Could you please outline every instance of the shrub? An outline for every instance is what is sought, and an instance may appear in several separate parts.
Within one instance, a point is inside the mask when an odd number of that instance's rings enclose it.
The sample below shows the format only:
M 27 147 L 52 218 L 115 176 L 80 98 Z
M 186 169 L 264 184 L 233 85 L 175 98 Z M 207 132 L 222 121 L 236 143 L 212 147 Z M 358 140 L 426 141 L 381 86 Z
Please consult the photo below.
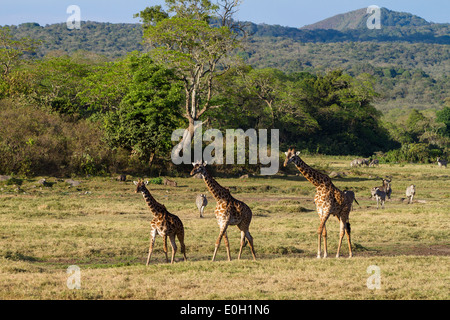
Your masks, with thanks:
M 410 144 L 403 144 L 401 148 L 389 151 L 382 158 L 383 162 L 390 163 L 398 162 L 421 163 L 431 163 L 435 161 L 436 157 L 442 155 L 442 150 L 433 148 L 429 145 L 424 143 L 412 143 Z
M 151 184 L 161 185 L 163 182 L 162 178 L 158 177 L 156 178 L 150 179 L 149 182 Z
M 102 141 L 103 134 L 98 125 L 87 120 L 70 121 L 57 114 L 49 114 L 42 110 L 31 106 L 15 106 L 13 101 L 1 100 L 0 105 L 0 117 L 2 121 L 0 128 L 0 173 L 7 174 L 17 174 L 25 176 L 42 175 L 98 174 L 107 170 L 111 152 Z

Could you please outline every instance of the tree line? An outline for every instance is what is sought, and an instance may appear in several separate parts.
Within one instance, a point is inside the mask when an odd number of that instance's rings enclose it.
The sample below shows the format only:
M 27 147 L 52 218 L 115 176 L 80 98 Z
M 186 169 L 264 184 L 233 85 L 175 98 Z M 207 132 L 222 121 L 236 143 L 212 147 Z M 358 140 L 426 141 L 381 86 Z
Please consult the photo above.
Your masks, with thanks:
M 0 173 L 29 175 L 42 174 L 64 175 L 77 174 L 106 174 L 120 172 L 155 172 L 159 174 L 180 174 L 180 169 L 170 164 L 170 150 L 175 146 L 170 137 L 174 129 L 183 128 L 192 132 L 195 121 L 203 120 L 205 129 L 279 129 L 281 148 L 292 146 L 309 153 L 370 156 L 377 152 L 385 153 L 385 161 L 411 161 L 430 162 L 436 156 L 448 155 L 449 123 L 447 107 L 431 119 L 416 110 L 402 132 L 400 127 L 382 123 L 382 113 L 372 105 L 377 95 L 374 76 L 365 72 L 355 76 L 341 70 L 332 70 L 324 73 L 302 72 L 285 72 L 275 68 L 254 68 L 234 54 L 241 44 L 241 26 L 231 18 L 240 1 L 190 1 L 166 0 L 166 7 L 156 6 L 147 8 L 137 15 L 143 22 L 143 38 L 149 47 L 148 52 L 136 51 L 112 60 L 96 54 L 86 52 L 50 54 L 40 58 L 31 59 L 39 43 L 28 38 L 13 39 L 8 28 L 0 29 L 0 60 L 2 68 L 0 83 Z M 423 156 L 413 159 L 404 155 L 419 146 Z M 212 17 L 222 22 L 220 26 L 210 26 Z

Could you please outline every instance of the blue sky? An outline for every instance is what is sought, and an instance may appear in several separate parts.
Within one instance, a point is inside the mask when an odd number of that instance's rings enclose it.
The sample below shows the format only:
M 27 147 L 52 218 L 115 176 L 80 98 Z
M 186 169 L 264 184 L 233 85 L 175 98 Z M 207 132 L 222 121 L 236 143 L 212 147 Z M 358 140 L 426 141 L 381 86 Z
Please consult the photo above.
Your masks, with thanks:
M 393 1 L 381 0 L 306 0 L 244 0 L 237 15 L 238 19 L 257 23 L 278 24 L 283 26 L 298 27 L 313 23 L 340 13 L 375 5 L 393 10 L 412 13 L 432 22 L 450 23 L 450 0 L 397 0 Z M 164 0 L 69 0 L 0 0 L 0 25 L 20 24 L 26 22 L 37 22 L 42 25 L 66 21 L 69 16 L 66 12 L 68 5 L 78 5 L 81 10 L 81 20 L 86 20 L 117 23 L 122 22 L 138 22 L 138 19 L 133 19 L 133 15 L 148 6 L 163 4 Z

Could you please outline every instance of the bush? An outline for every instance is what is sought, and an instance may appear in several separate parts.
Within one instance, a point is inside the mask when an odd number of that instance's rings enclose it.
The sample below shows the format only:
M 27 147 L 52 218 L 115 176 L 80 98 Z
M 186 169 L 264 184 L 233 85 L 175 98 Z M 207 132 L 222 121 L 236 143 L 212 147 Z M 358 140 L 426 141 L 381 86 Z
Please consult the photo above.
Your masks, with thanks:
M 149 182 L 151 184 L 161 185 L 163 182 L 162 178 L 158 177 L 156 178 L 150 179 Z
M 0 117 L 2 121 L 0 128 L 0 174 L 17 174 L 25 176 L 40 175 L 98 174 L 107 171 L 112 154 L 102 141 L 102 133 L 98 125 L 87 120 L 69 121 L 57 114 L 49 114 L 42 110 L 29 106 L 15 106 L 13 101 L 1 100 L 0 105 Z
M 433 163 L 438 156 L 442 155 L 442 150 L 433 148 L 429 145 L 424 143 L 412 143 L 410 144 L 403 144 L 401 148 L 399 149 L 392 150 L 386 153 L 381 160 L 387 163 L 405 162 L 412 163 Z

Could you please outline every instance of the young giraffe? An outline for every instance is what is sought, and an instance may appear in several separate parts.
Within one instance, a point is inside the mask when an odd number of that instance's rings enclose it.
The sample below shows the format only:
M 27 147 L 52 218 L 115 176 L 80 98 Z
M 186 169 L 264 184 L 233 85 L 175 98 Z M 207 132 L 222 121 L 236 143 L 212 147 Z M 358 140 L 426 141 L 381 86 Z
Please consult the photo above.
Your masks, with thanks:
M 148 266 L 153 250 L 155 239 L 157 233 L 164 238 L 164 247 L 163 247 L 167 263 L 168 262 L 167 247 L 167 237 L 169 237 L 172 248 L 172 253 L 171 262 L 173 265 L 175 255 L 177 248 L 175 241 L 175 236 L 177 236 L 181 246 L 181 251 L 184 256 L 184 261 L 187 261 L 184 240 L 184 229 L 182 221 L 175 215 L 168 212 L 165 206 L 157 202 L 150 193 L 146 186 L 148 183 L 141 180 L 133 182 L 137 186 L 136 193 L 141 192 L 147 204 L 154 216 L 151 222 L 151 237 L 148 257 L 146 265 Z
M 328 176 L 317 171 L 308 166 L 299 156 L 300 152 L 296 153 L 294 148 L 290 148 L 286 154 L 285 166 L 292 162 L 305 177 L 310 182 L 316 187 L 316 194 L 314 199 L 321 223 L 318 229 L 318 249 L 317 258 L 321 258 L 321 238 L 323 235 L 324 249 L 324 258 L 327 258 L 327 238 L 326 223 L 330 215 L 336 216 L 340 223 L 340 237 L 336 257 L 339 257 L 340 250 L 344 233 L 347 234 L 349 253 L 349 259 L 352 255 L 349 216 L 350 210 L 352 205 L 353 199 L 334 186 L 331 180 Z
M 220 230 L 219 235 L 216 241 L 214 254 L 212 260 L 214 262 L 222 237 L 224 237 L 227 252 L 228 260 L 231 261 L 230 249 L 227 234 L 227 229 L 229 225 L 237 225 L 241 232 L 241 241 L 238 260 L 241 258 L 242 250 L 246 243 L 245 239 L 247 239 L 250 245 L 251 252 L 255 261 L 256 259 L 253 244 L 253 239 L 249 231 L 249 227 L 252 217 L 252 211 L 245 203 L 232 197 L 228 189 L 223 187 L 216 181 L 212 177 L 205 168 L 207 164 L 205 163 L 193 163 L 194 167 L 190 174 L 193 176 L 199 173 L 203 175 L 204 180 L 209 190 L 217 202 L 215 210 L 215 214 Z

